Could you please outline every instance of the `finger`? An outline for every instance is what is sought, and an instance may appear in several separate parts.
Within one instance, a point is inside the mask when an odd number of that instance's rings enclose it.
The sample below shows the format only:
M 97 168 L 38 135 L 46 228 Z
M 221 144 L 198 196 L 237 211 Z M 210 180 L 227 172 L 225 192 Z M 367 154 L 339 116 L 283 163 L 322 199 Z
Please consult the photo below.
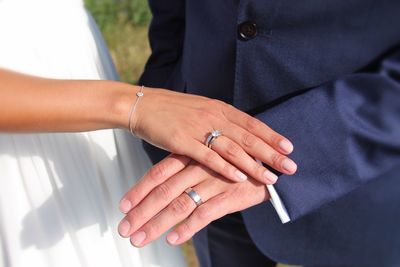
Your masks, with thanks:
M 266 142 L 272 147 L 278 151 L 284 154 L 290 154 L 293 150 L 293 144 L 286 138 L 273 130 L 264 123 L 257 119 L 245 113 L 238 110 L 232 106 L 226 104 L 224 113 L 227 119 L 232 122 L 240 126 L 240 127 L 257 136 Z
M 172 245 L 178 245 L 183 243 L 190 239 L 193 235 L 213 221 L 219 219 L 227 214 L 239 211 L 258 204 L 269 199 L 269 194 L 265 185 L 259 184 L 254 180 L 250 180 L 242 184 L 235 184 L 225 187 L 225 191 L 213 197 L 197 208 L 195 210 L 185 221 L 177 226 L 172 232 L 167 235 L 167 241 Z
M 212 149 L 222 156 L 224 158 L 245 172 L 250 176 L 255 179 L 265 184 L 273 184 L 277 181 L 278 177 L 273 173 L 258 163 L 244 151 L 242 147 L 225 136 L 222 136 L 214 140 L 212 144 Z
M 175 199 L 156 217 L 155 217 L 147 223 L 131 236 L 131 242 L 134 246 L 141 247 L 146 245 L 159 238 L 164 233 L 174 226 L 178 224 L 188 217 L 197 207 L 194 201 L 185 193 L 184 193 Z M 212 179 L 193 187 L 193 190 L 201 196 L 203 202 L 205 202 L 209 199 L 221 193 L 224 189 L 225 184 L 219 180 Z
M 125 237 L 129 236 L 155 216 L 163 209 L 174 199 L 184 192 L 188 188 L 199 183 L 211 175 L 203 166 L 195 165 L 189 166 L 182 171 L 156 187 L 134 208 L 128 212 L 126 217 L 120 222 L 118 229 L 121 236 Z
M 138 183 L 131 188 L 124 196 L 120 202 L 120 210 L 124 213 L 126 213 L 137 205 L 149 192 L 169 178 L 183 169 L 190 163 L 190 159 L 184 156 L 176 155 L 177 154 L 172 154 L 152 167 L 141 179 Z
M 231 206 L 230 202 L 232 202 L 224 192 L 210 199 L 206 202 L 200 206 L 192 213 L 187 220 L 177 226 L 172 232 L 167 235 L 167 240 L 169 244 L 174 245 L 178 245 L 183 243 L 189 240 L 193 235 L 213 221 L 222 217 L 231 212 Z
M 217 153 L 206 146 L 197 141 L 193 141 L 191 145 L 192 148 L 188 154 L 186 155 L 201 164 L 220 174 L 230 180 L 237 182 L 242 182 L 247 180 L 247 176 L 242 172 L 224 159 Z
M 230 125 L 230 130 L 224 130 L 224 136 L 229 138 L 236 143 L 241 147 L 251 156 L 262 161 L 279 172 L 291 175 L 295 173 L 297 169 L 296 163 L 285 155 L 280 152 L 276 150 L 264 141 L 252 134 L 235 125 Z M 262 176 L 253 176 L 255 178 Z M 259 181 L 263 182 L 262 180 L 258 179 Z M 240 165 L 235 165 L 238 166 L 240 169 Z M 248 174 L 252 176 L 250 172 Z M 220 152 L 217 153 L 221 154 Z

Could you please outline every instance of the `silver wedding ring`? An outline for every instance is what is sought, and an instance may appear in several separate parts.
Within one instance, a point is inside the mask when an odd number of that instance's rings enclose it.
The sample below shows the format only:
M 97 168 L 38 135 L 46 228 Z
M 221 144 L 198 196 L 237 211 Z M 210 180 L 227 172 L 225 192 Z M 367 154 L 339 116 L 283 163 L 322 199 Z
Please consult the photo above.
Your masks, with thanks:
M 208 136 L 206 140 L 205 145 L 211 149 L 212 147 L 213 142 L 219 137 L 222 135 L 221 131 L 217 130 L 213 130 L 215 131 L 212 131 L 210 135 Z
M 202 204 L 202 200 L 200 196 L 198 195 L 196 191 L 193 190 L 193 188 L 189 188 L 185 190 L 185 193 L 195 202 L 196 206 L 200 206 Z

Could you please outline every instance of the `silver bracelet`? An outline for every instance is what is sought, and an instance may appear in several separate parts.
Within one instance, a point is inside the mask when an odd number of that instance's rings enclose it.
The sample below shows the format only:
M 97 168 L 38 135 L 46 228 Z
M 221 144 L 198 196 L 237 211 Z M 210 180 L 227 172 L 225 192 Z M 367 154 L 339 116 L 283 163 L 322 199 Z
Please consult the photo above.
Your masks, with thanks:
M 129 121 L 128 126 L 130 131 L 132 135 L 136 137 L 135 133 L 133 132 L 132 125 L 132 117 L 135 111 L 139 101 L 142 96 L 144 96 L 143 90 L 144 88 L 143 84 L 140 89 L 136 94 L 136 99 L 130 111 L 129 117 Z

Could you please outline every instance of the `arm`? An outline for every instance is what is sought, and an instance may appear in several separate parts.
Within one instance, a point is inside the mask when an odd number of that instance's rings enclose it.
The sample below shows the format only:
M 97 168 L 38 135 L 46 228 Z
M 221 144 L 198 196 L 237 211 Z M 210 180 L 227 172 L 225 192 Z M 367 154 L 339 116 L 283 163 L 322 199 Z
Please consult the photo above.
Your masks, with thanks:
M 256 116 L 270 125 L 295 142 L 296 149 L 292 156 L 300 166 L 296 176 L 290 179 L 280 179 L 275 186 L 293 220 L 316 210 L 323 205 L 335 200 L 373 180 L 382 177 L 388 171 L 400 164 L 400 49 L 381 61 L 379 66 L 373 73 L 355 73 L 310 90 L 261 113 Z
M 114 81 L 95 81 L 61 80 L 48 79 L 30 76 L 0 69 L 0 131 L 15 132 L 85 131 L 108 128 L 127 128 L 129 110 L 134 100 L 134 92 L 138 89 L 134 86 Z
M 23 75 L 0 69 L 0 131 L 17 132 L 50 131 L 83 131 L 117 127 L 128 128 L 130 111 L 134 101 L 137 108 L 131 119 L 132 129 L 141 138 L 163 149 L 193 158 L 229 179 L 236 181 L 242 181 L 247 179 L 246 173 L 267 184 L 275 183 L 276 176 L 264 167 L 259 166 L 249 155 L 263 156 L 272 166 L 289 174 L 296 170 L 286 170 L 284 162 L 293 162 L 284 155 L 291 152 L 282 148 L 281 143 L 291 146 L 290 142 L 259 121 L 224 103 L 198 96 L 179 93 L 166 90 L 147 88 L 143 89 L 144 98 L 135 103 L 138 87 L 111 81 L 89 81 L 55 80 Z M 204 145 L 204 139 L 214 127 L 231 134 L 220 137 L 222 146 L 215 146 L 213 150 Z M 243 122 L 238 118 L 243 118 L 243 121 L 250 121 L 258 127 L 248 131 L 243 128 Z M 243 143 L 244 137 L 259 146 L 248 146 L 244 149 L 237 144 Z M 231 117 L 225 116 L 229 113 Z
M 270 124 L 295 141 L 296 149 L 293 155 L 300 167 L 294 178 L 280 178 L 275 186 L 289 213 L 292 221 L 313 212 L 323 205 L 335 200 L 373 180 L 382 177 L 388 171 L 400 164 L 400 50 L 384 60 L 377 71 L 373 73 L 364 73 L 352 74 L 341 79 L 310 90 L 261 113 L 257 117 Z M 175 230 L 167 235 L 167 239 L 172 244 L 181 244 L 212 221 L 229 213 L 245 209 L 270 199 L 270 195 L 264 186 L 250 180 L 244 183 L 228 184 L 221 180 L 215 181 L 216 174 L 186 159 L 173 155 L 157 164 L 133 187 L 126 193 L 119 206 L 126 215 L 119 225 L 119 232 L 124 237 L 130 237 L 133 245 L 141 247 L 160 237 L 162 233 L 175 226 Z M 190 186 L 202 197 L 204 203 L 199 208 L 183 191 Z M 164 165 L 164 176 L 155 175 L 160 165 Z

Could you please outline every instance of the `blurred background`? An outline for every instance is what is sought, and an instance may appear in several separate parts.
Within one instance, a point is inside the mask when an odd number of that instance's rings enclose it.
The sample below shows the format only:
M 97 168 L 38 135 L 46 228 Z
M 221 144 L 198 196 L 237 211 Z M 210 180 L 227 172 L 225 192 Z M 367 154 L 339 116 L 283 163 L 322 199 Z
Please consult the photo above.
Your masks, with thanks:
M 138 79 L 143 69 L 145 63 L 150 53 L 150 50 L 147 37 L 148 26 L 151 19 L 151 14 L 146 0 L 85 0 L 86 7 L 88 8 L 95 19 L 104 37 L 112 56 L 114 62 L 120 75 L 120 79 L 125 82 L 135 83 Z
M 136 83 L 151 52 L 148 41 L 148 28 L 151 18 L 151 13 L 148 6 L 147 0 L 85 0 L 85 4 L 87 8 L 92 14 L 100 29 L 107 44 L 116 67 L 122 81 L 132 83 Z M 192 244 L 189 242 L 182 246 L 183 251 L 189 267 L 199 267 Z M 286 265 L 280 265 L 277 267 L 291 267 Z

